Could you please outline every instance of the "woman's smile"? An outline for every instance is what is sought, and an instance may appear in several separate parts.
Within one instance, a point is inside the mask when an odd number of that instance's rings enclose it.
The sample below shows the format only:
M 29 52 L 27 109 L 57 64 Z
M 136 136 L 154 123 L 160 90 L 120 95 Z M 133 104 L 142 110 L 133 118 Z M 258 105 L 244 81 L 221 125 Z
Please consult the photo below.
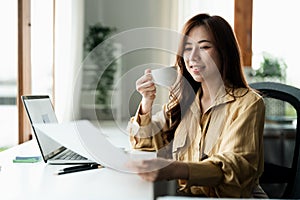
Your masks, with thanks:
M 199 75 L 201 74 L 199 73 L 202 73 L 205 69 L 206 67 L 203 65 L 193 65 L 189 67 L 191 68 L 191 69 L 194 74 Z

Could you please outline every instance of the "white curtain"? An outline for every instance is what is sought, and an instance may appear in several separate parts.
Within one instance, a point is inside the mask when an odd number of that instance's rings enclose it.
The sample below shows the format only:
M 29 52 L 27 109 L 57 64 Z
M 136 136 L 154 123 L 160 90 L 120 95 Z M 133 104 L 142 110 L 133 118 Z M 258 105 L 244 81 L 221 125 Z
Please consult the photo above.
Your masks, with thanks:
M 56 0 L 55 5 L 55 62 L 55 74 L 54 72 L 55 80 L 54 92 L 55 96 L 55 108 L 59 122 L 75 120 L 79 118 L 80 106 L 79 102 L 80 98 L 81 84 L 81 69 L 80 69 L 83 53 L 84 17 L 84 0 Z
M 234 21 L 234 0 L 178 0 L 178 27 L 180 31 L 182 27 L 187 20 L 197 14 L 202 13 L 206 13 L 212 15 L 219 15 L 226 19 L 233 27 Z

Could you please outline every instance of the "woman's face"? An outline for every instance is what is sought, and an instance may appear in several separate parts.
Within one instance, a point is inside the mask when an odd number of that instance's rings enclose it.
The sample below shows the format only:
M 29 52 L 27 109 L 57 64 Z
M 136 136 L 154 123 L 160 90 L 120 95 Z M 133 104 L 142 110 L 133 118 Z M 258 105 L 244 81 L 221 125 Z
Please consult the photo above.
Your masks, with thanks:
M 183 55 L 187 71 L 189 72 L 195 81 L 200 82 L 204 82 L 208 80 L 213 80 L 220 77 L 219 69 L 220 65 L 220 57 L 217 50 L 212 42 L 212 38 L 204 26 L 198 26 L 193 28 L 190 32 L 184 45 Z

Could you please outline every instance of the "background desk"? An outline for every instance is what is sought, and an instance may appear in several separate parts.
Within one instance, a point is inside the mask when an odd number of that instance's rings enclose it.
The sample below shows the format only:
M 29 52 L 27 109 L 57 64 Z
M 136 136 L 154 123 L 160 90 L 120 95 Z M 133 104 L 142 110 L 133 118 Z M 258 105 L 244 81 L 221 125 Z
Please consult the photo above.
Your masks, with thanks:
M 143 180 L 135 174 L 124 173 L 105 168 L 85 171 L 62 175 L 58 176 L 53 174 L 59 169 L 66 167 L 65 165 L 47 165 L 42 161 L 38 163 L 13 163 L 12 160 L 17 156 L 25 156 L 40 155 L 36 142 L 33 140 L 12 148 L 0 153 L 0 164 L 2 168 L 0 172 L 0 199 L 6 200 L 11 199 L 15 199 L 19 200 L 24 199 L 49 199 L 58 200 L 62 199 L 71 200 L 117 199 L 124 200 L 128 199 L 133 200 L 153 200 L 153 184 Z M 117 137 L 116 142 L 121 144 L 127 138 L 124 134 L 124 138 Z

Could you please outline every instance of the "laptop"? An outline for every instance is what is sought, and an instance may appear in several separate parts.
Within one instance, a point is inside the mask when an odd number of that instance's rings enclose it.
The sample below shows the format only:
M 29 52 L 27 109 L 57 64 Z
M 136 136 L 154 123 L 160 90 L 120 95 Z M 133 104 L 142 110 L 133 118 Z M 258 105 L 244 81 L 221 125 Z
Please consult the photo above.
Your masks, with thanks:
M 58 123 L 58 122 L 50 97 L 47 95 L 25 95 L 21 97 L 22 101 L 26 111 L 31 124 L 32 129 L 36 139 L 44 161 L 50 164 L 77 164 L 96 163 L 80 155 L 65 147 L 51 138 L 40 131 L 34 128 L 33 124 L 40 123 Z

